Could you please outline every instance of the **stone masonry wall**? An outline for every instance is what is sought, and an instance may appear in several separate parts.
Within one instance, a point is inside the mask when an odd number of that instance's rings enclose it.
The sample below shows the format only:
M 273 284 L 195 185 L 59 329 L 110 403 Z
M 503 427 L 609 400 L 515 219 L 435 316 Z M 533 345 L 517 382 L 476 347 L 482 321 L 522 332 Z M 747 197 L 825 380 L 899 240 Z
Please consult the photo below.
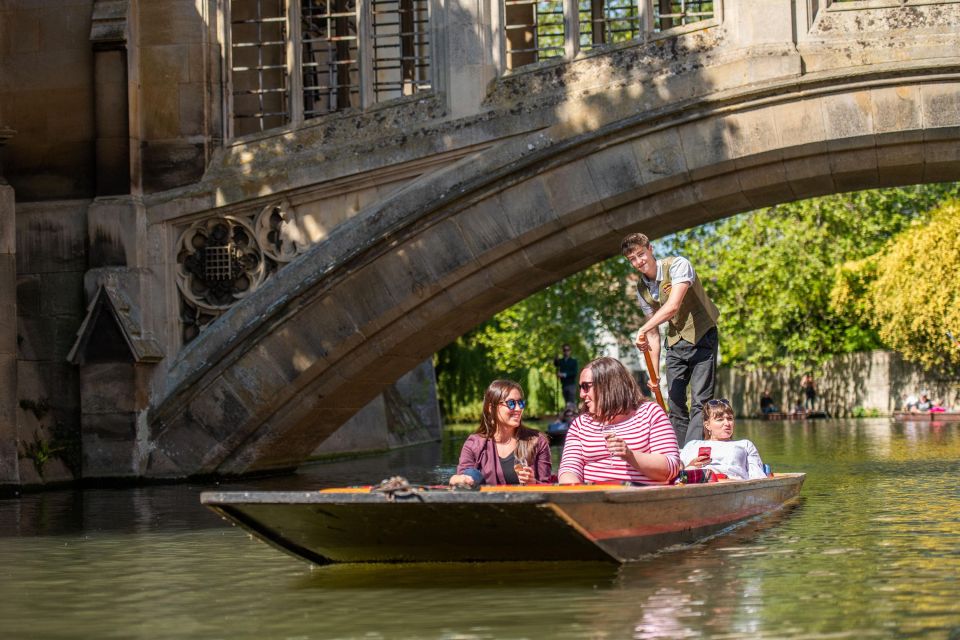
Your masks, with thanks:
M 932 399 L 947 407 L 960 408 L 960 371 L 925 372 L 917 365 L 905 361 L 896 353 L 885 351 L 865 352 L 834 357 L 821 368 L 808 371 L 813 375 L 818 394 L 815 410 L 826 412 L 835 417 L 847 417 L 855 408 L 874 409 L 882 413 L 889 413 L 901 409 L 905 396 L 927 390 Z M 732 367 L 723 367 L 718 373 L 717 396 L 730 399 L 738 415 L 748 416 L 760 414 L 759 399 L 763 389 L 769 389 L 779 409 L 787 411 L 803 400 L 799 381 L 808 370 L 788 368 L 774 371 L 763 369 L 749 371 Z
M 26 446 L 48 446 L 57 450 L 55 456 L 40 469 L 27 457 L 20 461 L 21 481 L 25 484 L 74 479 L 70 467 L 79 469 L 79 429 L 80 405 L 78 372 L 66 359 L 84 314 L 83 276 L 87 266 L 86 245 L 86 221 L 87 201 L 64 201 L 53 203 L 17 204 L 17 270 L 18 412 L 22 453 Z

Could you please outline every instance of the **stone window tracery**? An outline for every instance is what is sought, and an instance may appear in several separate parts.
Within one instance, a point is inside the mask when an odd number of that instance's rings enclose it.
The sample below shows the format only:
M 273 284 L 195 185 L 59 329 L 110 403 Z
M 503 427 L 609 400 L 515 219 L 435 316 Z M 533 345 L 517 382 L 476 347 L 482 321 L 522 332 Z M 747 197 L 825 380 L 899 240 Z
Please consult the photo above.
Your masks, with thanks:
M 287 202 L 281 201 L 266 206 L 253 216 L 220 215 L 197 221 L 181 230 L 177 243 L 176 281 L 180 295 L 182 342 L 186 344 L 194 339 L 204 328 L 232 306 L 258 289 L 279 269 L 302 253 L 311 245 L 294 212 Z
M 231 0 L 227 2 L 230 136 L 241 136 L 291 124 L 352 107 L 362 107 L 431 89 L 430 0 Z

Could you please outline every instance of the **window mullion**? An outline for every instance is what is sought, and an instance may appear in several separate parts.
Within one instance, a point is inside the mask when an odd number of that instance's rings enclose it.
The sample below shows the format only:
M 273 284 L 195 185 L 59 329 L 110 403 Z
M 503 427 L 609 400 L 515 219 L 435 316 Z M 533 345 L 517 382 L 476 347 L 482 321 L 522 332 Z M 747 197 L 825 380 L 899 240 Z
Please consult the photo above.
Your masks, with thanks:
M 301 124 L 304 120 L 303 70 L 302 61 L 302 44 L 300 0 L 287 0 L 287 31 L 286 54 L 288 80 L 290 89 L 289 98 L 289 107 L 291 122 L 295 126 Z
M 357 0 L 357 54 L 359 58 L 359 78 L 360 104 L 362 108 L 368 108 L 376 102 L 374 87 L 374 57 L 375 53 L 374 44 L 372 1 L 366 0 Z
M 564 54 L 567 59 L 571 59 L 575 57 L 579 51 L 580 47 L 579 38 L 579 4 L 578 0 L 563 0 L 564 38 Z

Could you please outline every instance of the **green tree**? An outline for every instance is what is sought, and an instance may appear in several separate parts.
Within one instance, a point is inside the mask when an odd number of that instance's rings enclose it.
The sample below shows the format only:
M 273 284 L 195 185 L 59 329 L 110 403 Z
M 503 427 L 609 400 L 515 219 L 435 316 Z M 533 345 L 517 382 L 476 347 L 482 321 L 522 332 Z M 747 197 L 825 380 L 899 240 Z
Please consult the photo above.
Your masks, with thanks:
M 439 352 L 435 358 L 441 407 L 447 419 L 470 419 L 479 414 L 483 391 L 492 379 L 499 377 L 515 379 L 523 385 L 530 405 L 529 413 L 536 415 L 557 410 L 555 372 L 553 361 L 563 343 L 570 343 L 581 366 L 598 352 L 604 332 L 627 339 L 639 324 L 640 316 L 632 291 L 628 291 L 628 275 L 633 269 L 619 256 L 602 262 L 556 283 L 503 311 Z
M 697 270 L 704 285 L 720 309 L 721 351 L 724 362 L 761 366 L 793 364 L 800 366 L 818 363 L 835 354 L 876 348 L 882 345 L 881 337 L 866 317 L 829 305 L 835 274 L 842 265 L 871 256 L 897 234 L 925 216 L 926 212 L 938 203 L 958 194 L 958 183 L 865 191 L 815 198 L 749 212 L 674 235 L 658 247 L 658 255 L 676 254 L 688 257 Z
M 960 365 L 960 350 L 947 334 L 960 335 L 960 228 L 960 201 L 955 200 L 941 206 L 931 213 L 928 220 L 910 226 L 889 241 L 882 250 L 865 259 L 847 264 L 837 272 L 831 298 L 831 305 L 838 312 L 862 313 L 876 330 L 883 342 L 899 352 L 906 358 L 931 369 Z

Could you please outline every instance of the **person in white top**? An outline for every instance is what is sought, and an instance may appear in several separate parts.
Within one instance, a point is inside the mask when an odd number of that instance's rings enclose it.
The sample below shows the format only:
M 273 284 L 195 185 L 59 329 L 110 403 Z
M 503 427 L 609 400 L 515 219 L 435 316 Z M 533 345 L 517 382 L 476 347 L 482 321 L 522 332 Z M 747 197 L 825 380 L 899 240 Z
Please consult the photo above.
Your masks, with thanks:
M 704 403 L 704 440 L 690 440 L 680 452 L 681 459 L 686 469 L 705 469 L 730 479 L 746 480 L 767 477 L 763 462 L 755 445 L 749 440 L 733 440 L 734 422 L 733 409 L 726 399 L 713 399 Z

